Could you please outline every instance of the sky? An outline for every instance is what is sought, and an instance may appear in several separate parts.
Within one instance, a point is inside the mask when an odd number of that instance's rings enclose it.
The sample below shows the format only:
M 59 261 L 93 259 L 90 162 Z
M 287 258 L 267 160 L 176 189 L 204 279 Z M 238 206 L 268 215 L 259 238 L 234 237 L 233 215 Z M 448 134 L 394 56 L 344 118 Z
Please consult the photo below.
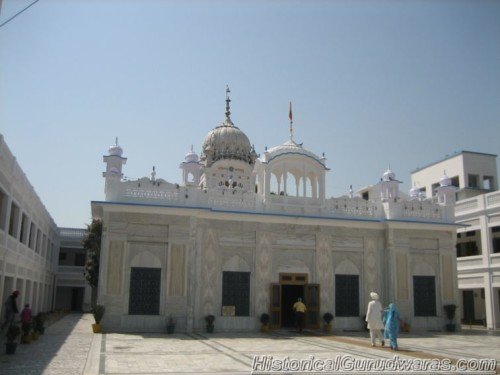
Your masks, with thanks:
M 173 183 L 182 181 L 179 166 L 192 145 L 199 154 L 206 134 L 224 120 L 226 83 L 231 88 L 231 119 L 249 138 L 258 153 L 288 140 L 288 102 L 293 102 L 294 138 L 304 147 L 327 158 L 326 196 L 344 196 L 352 183 L 354 190 L 376 183 L 389 165 L 403 183 L 402 190 L 408 192 L 411 171 L 461 150 L 500 154 L 500 1 L 435 0 L 265 1 L 55 0 L 41 0 L 0 29 L 0 132 L 58 226 L 83 227 L 91 221 L 90 201 L 104 200 L 103 157 L 117 136 L 128 160 L 123 173 L 130 179 L 148 176 L 155 165 L 158 177 Z M 27 0 L 3 0 L 0 24 L 29 4 Z

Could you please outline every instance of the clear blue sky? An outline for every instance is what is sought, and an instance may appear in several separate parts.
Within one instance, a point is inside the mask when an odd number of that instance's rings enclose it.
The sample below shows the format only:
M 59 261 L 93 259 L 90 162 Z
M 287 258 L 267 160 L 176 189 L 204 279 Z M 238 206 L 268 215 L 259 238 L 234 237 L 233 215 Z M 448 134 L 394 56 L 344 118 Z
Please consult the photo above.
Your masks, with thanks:
M 288 101 L 294 102 L 295 139 L 317 154 L 325 153 L 331 170 L 327 178 L 327 196 L 343 196 L 351 183 L 355 189 L 377 182 L 389 163 L 407 192 L 410 171 L 460 149 L 500 154 L 500 1 L 193 1 L 43 0 L 0 29 L 0 132 L 58 225 L 81 227 L 90 220 L 90 201 L 104 199 L 103 156 L 117 135 L 128 161 L 123 173 L 130 178 L 146 177 L 154 164 L 160 177 L 172 182 L 181 182 L 179 164 L 192 143 L 199 154 L 205 135 L 224 119 L 224 85 L 231 86 L 233 122 L 247 134 L 259 153 L 288 139 Z M 30 3 L 24 0 L 4 0 L 0 23 Z

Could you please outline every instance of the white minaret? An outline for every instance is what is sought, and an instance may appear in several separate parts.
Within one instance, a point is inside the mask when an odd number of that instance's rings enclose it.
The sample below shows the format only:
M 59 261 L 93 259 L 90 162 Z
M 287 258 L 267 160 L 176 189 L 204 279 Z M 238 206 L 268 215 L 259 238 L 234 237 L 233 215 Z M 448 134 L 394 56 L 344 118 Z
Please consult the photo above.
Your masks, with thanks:
M 384 173 L 382 178 L 379 183 L 380 189 L 380 197 L 382 200 L 397 199 L 399 196 L 399 187 L 400 181 L 396 180 L 394 173 L 389 166 L 388 170 Z
M 417 200 L 421 199 L 421 191 L 414 183 L 414 185 L 410 190 L 409 195 L 410 193 L 410 200 Z
M 456 187 L 452 185 L 451 180 L 446 174 L 445 170 L 444 173 L 440 180 L 440 185 L 437 189 L 437 193 L 438 203 L 444 205 L 448 206 L 449 205 L 454 206 L 456 199 L 455 197 Z
M 111 187 L 114 182 L 120 182 L 123 176 L 122 170 L 122 166 L 126 164 L 127 158 L 122 157 L 123 152 L 122 148 L 118 144 L 118 138 L 115 139 L 115 144 L 109 147 L 108 151 L 108 155 L 103 156 L 103 162 L 106 163 L 106 171 L 102 173 L 105 180 L 105 190 L 106 198 L 110 193 Z
M 193 151 L 193 145 L 191 145 L 191 149 L 185 156 L 185 161 L 181 163 L 179 167 L 183 172 L 182 181 L 185 186 L 198 186 L 200 182 L 200 178 L 202 173 L 202 165 L 199 161 L 199 156 Z

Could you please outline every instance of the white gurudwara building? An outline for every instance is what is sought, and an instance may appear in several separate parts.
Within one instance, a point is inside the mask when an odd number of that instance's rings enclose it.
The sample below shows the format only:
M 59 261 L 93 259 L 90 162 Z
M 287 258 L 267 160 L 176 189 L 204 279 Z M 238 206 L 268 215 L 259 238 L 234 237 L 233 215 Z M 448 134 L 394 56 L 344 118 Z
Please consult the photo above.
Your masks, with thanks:
M 123 179 L 122 169 L 127 160 L 117 141 L 104 157 L 105 201 L 92 201 L 92 217 L 103 219 L 103 230 L 98 299 L 106 308 L 103 326 L 108 331 L 162 332 L 170 316 L 177 322 L 176 331 L 204 331 L 206 315 L 215 315 L 215 331 L 254 330 L 260 326 L 259 318 L 262 313 L 270 314 L 272 328 L 293 326 L 292 304 L 301 296 L 308 307 L 306 322 L 309 328 L 319 328 L 324 313 L 331 312 L 335 317 L 333 323 L 336 330 L 361 328 L 370 291 L 378 291 L 383 305 L 396 302 L 404 319 L 414 329 L 442 329 L 446 321 L 442 305 L 458 303 L 454 213 L 455 191 L 447 179 L 443 180 L 436 197 L 429 199 L 413 196 L 407 201 L 399 197 L 399 182 L 391 170 L 386 171 L 374 188 L 374 199 L 368 200 L 357 197 L 325 198 L 325 175 L 329 170 L 324 156 L 319 156 L 294 140 L 291 121 L 289 139 L 281 145 L 266 149 L 259 157 L 244 132 L 234 125 L 230 116 L 230 99 L 226 96 L 226 114 L 224 122 L 209 132 L 204 140 L 200 157 L 191 149 L 181 164 L 182 184 L 171 183 L 157 177 L 154 168 L 151 176 L 132 181 Z

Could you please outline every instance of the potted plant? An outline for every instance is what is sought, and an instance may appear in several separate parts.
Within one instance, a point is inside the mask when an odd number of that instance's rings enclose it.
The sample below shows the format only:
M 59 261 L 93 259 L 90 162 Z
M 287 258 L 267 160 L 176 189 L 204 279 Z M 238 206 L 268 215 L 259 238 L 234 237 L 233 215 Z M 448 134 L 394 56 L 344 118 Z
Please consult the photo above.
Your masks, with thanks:
M 46 320 L 46 316 L 45 314 L 40 312 L 40 313 L 37 314 L 34 319 L 34 331 L 38 333 L 43 335 L 45 329 L 44 324 Z
M 446 326 L 446 331 L 451 332 L 455 332 L 456 330 L 456 326 L 453 322 L 455 315 L 457 307 L 455 304 L 449 304 L 443 306 L 444 310 L 445 310 L 446 316 L 449 321 L 449 322 Z
M 269 332 L 269 324 L 270 318 L 269 314 L 265 313 L 262 313 L 260 317 L 261 328 L 261 332 Z
M 102 328 L 100 323 L 103 317 L 105 311 L 105 307 L 102 305 L 95 305 L 92 310 L 93 316 L 94 316 L 95 324 L 92 324 L 92 328 L 94 333 L 98 333 L 102 332 Z
M 324 327 L 324 331 L 327 332 L 331 332 L 332 327 L 331 325 L 331 321 L 332 321 L 334 317 L 330 312 L 326 312 L 323 316 L 323 319 L 325 323 Z
M 21 337 L 21 343 L 26 344 L 27 344 L 31 343 L 32 339 L 31 332 L 32 325 L 29 323 L 23 323 L 22 326 L 22 330 L 23 334 Z
M 10 324 L 7 330 L 6 335 L 6 354 L 14 354 L 16 350 L 17 344 L 15 341 L 20 334 L 21 334 L 21 331 L 20 327 L 14 324 Z
M 206 315 L 205 318 L 206 325 L 206 329 L 207 333 L 213 333 L 214 329 L 214 325 L 215 317 L 214 315 Z
M 172 317 L 170 314 L 167 323 L 167 334 L 173 334 L 175 329 L 175 321 Z

